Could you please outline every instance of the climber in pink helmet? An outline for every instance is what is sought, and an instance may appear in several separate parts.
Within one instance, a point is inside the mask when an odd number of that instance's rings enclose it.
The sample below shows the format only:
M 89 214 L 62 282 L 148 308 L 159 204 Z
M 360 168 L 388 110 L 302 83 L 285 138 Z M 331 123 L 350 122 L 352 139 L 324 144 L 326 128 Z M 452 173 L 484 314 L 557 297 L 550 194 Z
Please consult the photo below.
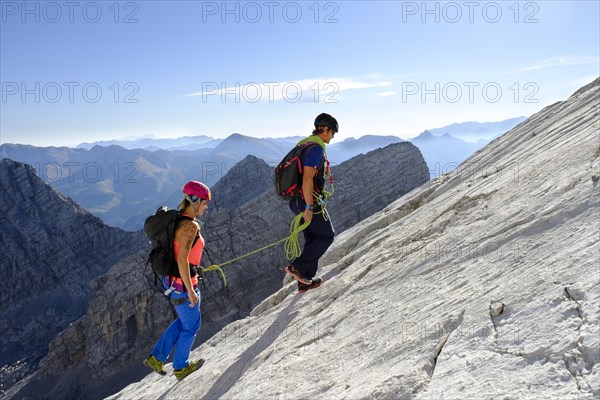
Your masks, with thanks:
M 164 276 L 163 281 L 164 286 L 173 288 L 169 295 L 177 313 L 178 317 L 167 329 L 157 343 L 149 357 L 144 361 L 145 365 L 162 375 L 166 374 L 163 365 L 174 348 L 173 367 L 173 373 L 179 381 L 203 366 L 204 360 L 189 361 L 189 357 L 194 340 L 201 324 L 201 317 L 200 308 L 201 298 L 198 286 L 198 271 L 205 242 L 200 232 L 200 226 L 197 220 L 206 210 L 211 197 L 211 192 L 205 184 L 197 181 L 191 181 L 184 185 L 182 189 L 184 197 L 179 206 L 182 216 L 176 229 L 173 242 L 174 255 L 178 265 L 178 273 L 173 276 Z

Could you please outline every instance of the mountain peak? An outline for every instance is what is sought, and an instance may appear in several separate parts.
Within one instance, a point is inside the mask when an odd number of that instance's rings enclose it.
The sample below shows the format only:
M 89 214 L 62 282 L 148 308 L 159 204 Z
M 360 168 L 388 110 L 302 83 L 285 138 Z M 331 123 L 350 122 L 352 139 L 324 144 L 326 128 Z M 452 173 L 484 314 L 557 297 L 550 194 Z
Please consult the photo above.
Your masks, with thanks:
M 253 139 L 256 139 L 239 133 L 233 133 L 224 139 L 226 140 L 224 141 L 244 140 Z
M 239 133 L 233 133 L 216 146 L 213 150 L 212 154 L 232 159 L 241 160 L 248 154 L 255 155 L 260 155 L 270 162 L 275 160 L 279 160 L 285 155 L 288 150 L 289 145 L 284 142 L 282 143 L 246 136 Z
M 241 206 L 272 187 L 272 169 L 265 161 L 249 154 L 242 160 L 234 165 L 211 189 L 214 194 L 214 202 L 215 206 L 229 209 L 233 209 Z
M 34 168 L 31 165 L 13 160 L 9 158 L 4 158 L 0 160 L 0 169 L 3 173 L 8 171 L 22 169 L 26 171 L 31 172 L 31 171 L 35 172 Z M 9 145 L 11 144 L 6 144 Z
M 416 137 L 412 139 L 412 141 L 417 140 L 428 140 L 433 139 L 435 138 L 434 134 L 433 136 L 429 130 L 426 130 L 424 131 Z

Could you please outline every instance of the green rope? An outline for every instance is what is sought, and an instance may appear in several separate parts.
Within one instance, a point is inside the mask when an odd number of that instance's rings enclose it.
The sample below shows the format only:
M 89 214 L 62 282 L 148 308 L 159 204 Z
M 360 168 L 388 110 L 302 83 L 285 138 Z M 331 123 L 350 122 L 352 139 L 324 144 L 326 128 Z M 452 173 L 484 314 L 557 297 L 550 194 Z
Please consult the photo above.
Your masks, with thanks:
M 285 240 L 284 250 L 286 255 L 286 258 L 290 261 L 300 256 L 302 252 L 299 242 L 298 237 L 299 233 L 308 227 L 311 221 L 304 222 L 302 225 L 300 222 L 303 216 L 303 213 L 299 213 L 294 219 L 291 224 L 290 229 L 290 234 Z
M 224 286 L 228 286 L 225 275 L 221 268 L 222 267 L 229 264 L 243 259 L 285 241 L 284 249 L 288 260 L 298 257 L 301 253 L 300 245 L 298 240 L 298 236 L 300 232 L 308 227 L 310 220 L 301 224 L 300 222 L 303 216 L 303 213 L 299 213 L 293 220 L 290 227 L 290 235 L 284 238 L 246 254 L 220 264 L 209 266 L 203 269 L 205 272 L 218 270 L 224 282 Z
M 224 283 L 224 286 L 227 286 L 226 276 L 225 275 L 221 268 L 217 265 L 213 265 L 203 269 L 204 272 L 212 271 L 216 270 L 220 273 Z

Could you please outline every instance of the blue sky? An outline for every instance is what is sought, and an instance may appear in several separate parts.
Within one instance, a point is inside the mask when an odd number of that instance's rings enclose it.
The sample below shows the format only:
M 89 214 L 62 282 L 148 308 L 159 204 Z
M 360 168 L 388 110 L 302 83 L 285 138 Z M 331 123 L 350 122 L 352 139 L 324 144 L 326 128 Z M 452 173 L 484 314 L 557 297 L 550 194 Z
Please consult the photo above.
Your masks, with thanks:
M 562 100 L 600 75 L 600 9 L 597 1 L 424 2 L 420 1 L 250 2 L 151 1 L 41 2 L 1 1 L 0 68 L 2 87 L 0 124 L 1 142 L 56 146 L 150 134 L 161 138 L 203 134 L 221 138 L 235 132 L 257 137 L 270 137 L 309 134 L 316 114 L 329 111 L 340 123 L 339 139 L 367 134 L 387 134 L 410 138 L 427 129 L 465 121 L 495 121 L 534 113 L 553 102 Z

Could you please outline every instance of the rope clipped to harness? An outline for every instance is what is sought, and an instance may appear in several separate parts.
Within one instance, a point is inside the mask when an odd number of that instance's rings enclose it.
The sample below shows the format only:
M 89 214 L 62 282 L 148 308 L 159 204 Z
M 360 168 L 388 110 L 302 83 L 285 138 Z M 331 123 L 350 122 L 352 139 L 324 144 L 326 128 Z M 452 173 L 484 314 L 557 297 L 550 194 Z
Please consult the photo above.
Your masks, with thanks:
M 330 191 L 328 191 L 324 188 L 322 189 L 321 194 L 315 193 L 313 194 L 315 198 L 321 209 L 321 210 L 314 213 L 317 214 L 323 213 L 323 217 L 327 222 L 327 214 L 325 211 L 327 204 L 328 199 L 333 195 L 335 190 L 334 185 L 334 181 L 331 172 L 330 162 L 326 159 L 325 161 L 326 163 L 324 171 L 324 178 L 328 179 L 329 183 Z
M 204 272 L 213 271 L 217 270 L 220 274 L 223 280 L 224 284 L 224 286 L 227 286 L 227 282 L 226 277 L 219 265 L 212 265 L 208 267 L 203 269 Z
M 331 191 L 327 191 L 323 188 L 323 196 L 326 200 L 334 194 L 334 183 L 333 176 L 331 173 L 331 166 L 329 160 L 325 159 L 326 164 L 324 174 L 324 178 L 328 178 L 330 186 Z
M 300 222 L 304 214 L 300 213 L 293 220 L 290 227 L 290 235 L 275 242 L 228 261 L 222 263 L 209 266 L 204 268 L 204 272 L 217 270 L 221 275 L 225 286 L 227 286 L 227 282 L 226 277 L 221 268 L 226 265 L 230 264 L 248 257 L 283 242 L 286 242 L 284 247 L 288 260 L 298 257 L 301 253 L 300 245 L 298 239 L 299 233 L 308 227 L 311 221 L 307 221 L 301 224 Z

